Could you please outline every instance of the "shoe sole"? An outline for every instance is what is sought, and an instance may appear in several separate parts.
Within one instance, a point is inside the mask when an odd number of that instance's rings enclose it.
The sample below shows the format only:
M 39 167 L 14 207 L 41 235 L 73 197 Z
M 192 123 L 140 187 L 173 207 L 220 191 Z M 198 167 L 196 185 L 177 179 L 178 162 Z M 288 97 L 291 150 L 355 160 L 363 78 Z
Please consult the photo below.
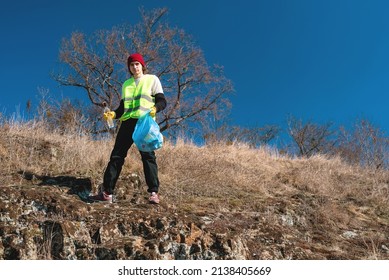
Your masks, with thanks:
M 153 204 L 158 205 L 159 203 L 160 202 L 150 201 L 149 200 L 149 204 Z

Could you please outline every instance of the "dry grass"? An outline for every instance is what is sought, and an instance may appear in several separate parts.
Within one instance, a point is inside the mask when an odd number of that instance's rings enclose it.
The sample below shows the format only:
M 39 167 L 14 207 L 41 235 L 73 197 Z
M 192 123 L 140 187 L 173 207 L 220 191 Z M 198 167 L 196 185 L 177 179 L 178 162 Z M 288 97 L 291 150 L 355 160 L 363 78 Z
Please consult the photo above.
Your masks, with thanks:
M 42 123 L 31 122 L 4 126 L 1 129 L 0 143 L 3 150 L 7 150 L 7 154 L 3 152 L 2 161 L 8 173 L 25 170 L 41 175 L 54 174 L 70 174 L 91 177 L 97 176 L 100 169 L 104 166 L 112 145 L 110 141 L 94 141 L 88 136 L 80 136 L 76 134 L 66 134 L 62 135 L 54 131 L 48 131 Z
M 276 150 L 265 147 L 256 149 L 240 143 L 230 145 L 216 144 L 200 147 L 188 141 L 181 140 L 174 144 L 166 140 L 163 149 L 157 151 L 162 193 L 168 199 L 179 202 L 197 201 L 201 205 L 209 205 L 208 200 L 218 208 L 240 208 L 250 211 L 256 210 L 256 203 L 275 196 L 292 196 L 303 191 L 320 197 L 324 200 L 370 200 L 384 206 L 388 201 L 388 191 L 389 173 L 385 171 L 370 170 L 345 164 L 338 158 L 328 158 L 324 156 L 315 156 L 308 159 L 294 158 L 279 155 Z M 108 137 L 102 140 L 93 140 L 88 135 L 81 136 L 74 133 L 62 135 L 54 131 L 49 131 L 39 122 L 20 123 L 0 126 L 0 156 L 3 174 L 14 174 L 20 171 L 28 171 L 35 174 L 48 175 L 69 174 L 75 176 L 89 177 L 96 181 L 100 180 L 115 140 Z M 132 147 L 129 152 L 122 175 L 133 173 L 142 174 L 142 165 L 136 148 Z
M 216 144 L 200 147 L 188 141 L 181 140 L 174 144 L 165 141 L 164 147 L 157 152 L 163 201 L 169 205 L 171 209 L 193 213 L 207 212 L 222 213 L 259 213 L 267 222 L 284 223 L 292 222 L 296 227 L 313 232 L 325 232 L 359 229 L 374 223 L 389 227 L 389 172 L 385 170 L 371 170 L 345 164 L 340 158 L 329 158 L 321 155 L 308 158 L 294 158 L 279 155 L 276 150 L 265 147 L 257 149 L 236 142 L 230 145 Z M 61 135 L 53 131 L 48 131 L 41 123 L 30 122 L 21 124 L 6 124 L 0 127 L 0 156 L 2 184 L 8 185 L 15 184 L 20 172 L 26 171 L 41 175 L 69 175 L 89 178 L 96 183 L 100 182 L 113 145 L 113 138 L 96 141 L 87 136 L 72 134 Z M 136 172 L 143 178 L 142 164 L 137 150 L 134 146 L 130 151 L 122 172 L 122 177 Z M 370 252 L 371 258 L 380 258 L 379 247 L 384 237 L 377 239 L 365 234 L 365 248 Z M 320 237 L 307 235 L 306 239 L 310 242 Z

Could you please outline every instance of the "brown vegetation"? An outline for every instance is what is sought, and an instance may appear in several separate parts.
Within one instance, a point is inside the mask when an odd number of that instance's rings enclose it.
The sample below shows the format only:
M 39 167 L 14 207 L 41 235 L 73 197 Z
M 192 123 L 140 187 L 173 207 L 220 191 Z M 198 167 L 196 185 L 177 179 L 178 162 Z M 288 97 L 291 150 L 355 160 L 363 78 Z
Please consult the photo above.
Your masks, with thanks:
M 244 258 L 255 259 L 389 259 L 389 172 L 382 169 L 372 169 L 346 164 L 340 158 L 317 155 L 307 158 L 294 158 L 278 154 L 277 150 L 264 147 L 254 148 L 242 143 L 221 144 L 216 142 L 205 146 L 198 146 L 188 141 L 180 140 L 173 144 L 167 138 L 164 145 L 157 153 L 160 172 L 162 205 L 152 208 L 144 200 L 131 201 L 132 193 L 124 194 L 112 209 L 121 219 L 134 221 L 128 216 L 120 216 L 119 212 L 137 211 L 139 216 L 147 220 L 150 214 L 159 219 L 170 219 L 174 217 L 182 221 L 189 221 L 199 229 L 215 237 L 222 234 L 230 236 L 234 240 L 239 239 L 245 249 Z M 10 222 L 10 208 L 4 204 L 6 200 L 11 201 L 11 192 L 17 190 L 26 195 L 27 190 L 34 190 L 30 198 L 50 195 L 51 207 L 65 204 L 62 216 L 57 213 L 56 220 L 77 219 L 86 219 L 82 211 L 100 213 L 100 204 L 86 204 L 79 197 L 65 194 L 58 195 L 57 190 L 61 183 L 49 183 L 47 178 L 56 179 L 72 178 L 81 182 L 86 179 L 93 191 L 99 184 L 113 144 L 113 139 L 94 140 L 89 136 L 82 136 L 76 133 L 58 133 L 39 122 L 4 124 L 0 127 L 0 152 L 2 201 L 0 206 L 1 220 L 0 239 L 0 258 L 6 258 L 1 253 L 5 251 L 10 233 L 6 230 Z M 135 146 L 130 151 L 117 187 L 118 191 L 126 188 L 128 178 L 136 174 L 143 178 L 141 162 Z M 46 225 L 53 219 L 46 213 L 41 216 L 41 227 L 47 230 Z M 140 196 L 145 193 L 145 182 L 141 182 Z M 200 235 L 187 240 L 194 242 Z M 41 253 L 40 258 L 51 258 Z M 72 185 L 62 183 L 66 188 Z M 15 216 L 16 221 L 23 216 Z M 149 258 L 159 258 L 153 255 Z

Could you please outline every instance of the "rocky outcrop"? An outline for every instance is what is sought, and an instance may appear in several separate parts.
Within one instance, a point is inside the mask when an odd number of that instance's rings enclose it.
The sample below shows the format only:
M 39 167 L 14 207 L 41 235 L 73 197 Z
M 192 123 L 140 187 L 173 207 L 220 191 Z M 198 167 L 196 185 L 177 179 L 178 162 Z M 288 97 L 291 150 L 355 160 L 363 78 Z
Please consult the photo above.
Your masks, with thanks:
M 207 226 L 211 219 L 206 213 L 190 215 L 172 210 L 168 204 L 150 205 L 140 188 L 140 179 L 135 174 L 125 178 L 118 188 L 117 199 L 114 204 L 98 203 L 88 203 L 85 198 L 92 189 L 92 182 L 88 179 L 65 176 L 47 177 L 21 172 L 22 180 L 20 185 L 10 186 L 1 186 L 0 201 L 0 259 L 166 259 L 249 259 L 249 251 L 243 235 L 214 230 Z
M 274 195 L 263 199 L 258 210 L 253 212 L 207 207 L 185 208 L 162 196 L 162 203 L 158 205 L 149 205 L 139 175 L 130 175 L 120 179 L 117 185 L 116 202 L 112 204 L 100 203 L 89 203 L 86 198 L 90 192 L 97 192 L 98 184 L 90 179 L 70 176 L 41 176 L 26 172 L 10 175 L 16 184 L 0 187 L 0 259 L 142 259 L 165 260 L 264 259 L 389 259 L 389 222 L 385 214 L 375 212 L 359 201 L 339 201 L 305 191 L 279 196 Z M 334 211 L 317 213 L 313 210 L 324 203 Z M 332 217 L 322 217 L 323 213 L 333 213 Z

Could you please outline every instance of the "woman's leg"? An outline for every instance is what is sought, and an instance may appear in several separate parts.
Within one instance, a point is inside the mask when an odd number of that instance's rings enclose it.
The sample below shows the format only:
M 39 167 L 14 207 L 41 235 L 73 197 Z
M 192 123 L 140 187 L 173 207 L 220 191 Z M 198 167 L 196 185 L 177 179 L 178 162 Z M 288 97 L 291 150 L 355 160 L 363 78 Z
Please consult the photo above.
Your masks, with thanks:
M 121 126 L 119 130 L 116 138 L 114 147 L 111 153 L 110 160 L 106 168 L 104 175 L 104 182 L 103 180 L 104 191 L 109 194 L 113 194 L 115 186 L 120 174 L 126 157 L 129 149 L 133 143 L 132 136 L 136 123 L 137 119 L 129 119 L 129 120 L 122 122 Z
M 150 152 L 144 152 L 140 151 L 140 152 L 142 159 L 146 183 L 148 187 L 148 192 L 151 193 L 153 192 L 158 193 L 159 187 L 158 170 L 158 166 L 157 166 L 155 153 L 154 151 Z

